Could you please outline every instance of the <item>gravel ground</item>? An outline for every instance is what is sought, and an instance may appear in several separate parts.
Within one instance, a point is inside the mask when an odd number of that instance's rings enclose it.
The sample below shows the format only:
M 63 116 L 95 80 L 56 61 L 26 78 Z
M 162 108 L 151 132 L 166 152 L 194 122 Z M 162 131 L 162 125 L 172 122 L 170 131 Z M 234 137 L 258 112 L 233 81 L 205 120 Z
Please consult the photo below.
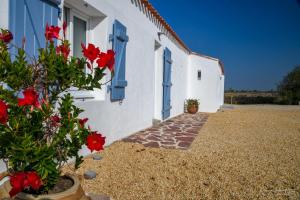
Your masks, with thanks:
M 231 110 L 210 114 L 208 121 L 202 129 L 189 150 L 174 150 L 151 148 L 146 148 L 139 144 L 117 142 L 111 145 L 100 154 L 104 158 L 99 161 L 95 161 L 88 157 L 82 166 L 76 173 L 81 176 L 87 169 L 93 169 L 97 171 L 97 177 L 93 180 L 81 180 L 86 192 L 105 194 L 116 200 L 134 200 L 139 199 L 154 200 L 173 199 L 177 200 L 194 199 L 300 199 L 300 107 L 268 106 L 239 106 Z

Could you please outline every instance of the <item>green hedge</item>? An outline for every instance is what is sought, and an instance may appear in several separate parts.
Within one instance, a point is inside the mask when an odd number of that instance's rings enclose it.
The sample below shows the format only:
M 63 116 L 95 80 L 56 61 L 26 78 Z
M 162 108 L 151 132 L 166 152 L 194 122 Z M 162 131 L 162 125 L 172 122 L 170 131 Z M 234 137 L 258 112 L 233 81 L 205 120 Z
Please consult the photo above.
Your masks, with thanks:
M 229 104 L 233 103 L 231 104 L 276 104 L 280 103 L 278 102 L 276 97 L 272 97 L 268 96 L 269 97 L 259 96 L 237 96 L 231 97 L 229 96 L 225 96 L 225 103 Z M 232 97 L 232 101 L 231 103 L 231 99 Z

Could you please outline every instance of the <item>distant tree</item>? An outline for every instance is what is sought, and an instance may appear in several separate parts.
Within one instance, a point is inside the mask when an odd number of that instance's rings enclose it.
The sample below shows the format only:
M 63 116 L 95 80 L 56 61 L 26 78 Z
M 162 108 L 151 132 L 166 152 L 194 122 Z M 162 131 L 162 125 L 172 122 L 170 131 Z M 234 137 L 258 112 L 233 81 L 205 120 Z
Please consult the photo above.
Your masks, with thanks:
M 286 75 L 278 86 L 278 90 L 280 97 L 280 101 L 281 99 L 282 103 L 293 104 L 299 104 L 300 100 L 300 66 L 296 66 L 293 70 Z
M 232 88 L 230 88 L 226 91 L 230 93 L 232 93 L 236 91 Z

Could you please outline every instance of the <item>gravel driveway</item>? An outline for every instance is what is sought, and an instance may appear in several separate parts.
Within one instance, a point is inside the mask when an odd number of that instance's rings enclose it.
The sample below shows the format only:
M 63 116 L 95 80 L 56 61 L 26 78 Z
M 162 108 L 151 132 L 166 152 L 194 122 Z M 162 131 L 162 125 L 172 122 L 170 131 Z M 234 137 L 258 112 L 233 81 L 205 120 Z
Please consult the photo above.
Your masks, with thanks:
M 138 144 L 119 142 L 113 144 L 100 154 L 104 159 L 97 161 L 86 157 L 86 161 L 76 173 L 81 176 L 85 170 L 92 169 L 97 170 L 97 177 L 93 180 L 81 180 L 86 192 L 107 194 L 116 200 L 137 199 L 155 200 L 172 199 L 178 200 L 191 199 L 285 199 L 300 199 L 300 107 L 268 106 L 239 106 L 232 109 L 210 115 L 207 122 L 203 127 L 189 150 L 183 150 L 148 148 Z

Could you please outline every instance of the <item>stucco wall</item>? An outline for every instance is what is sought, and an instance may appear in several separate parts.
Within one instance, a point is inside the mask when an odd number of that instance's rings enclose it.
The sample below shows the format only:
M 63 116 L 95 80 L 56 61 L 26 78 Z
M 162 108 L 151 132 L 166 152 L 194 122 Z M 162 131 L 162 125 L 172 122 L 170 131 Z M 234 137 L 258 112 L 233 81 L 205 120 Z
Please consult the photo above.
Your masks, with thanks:
M 188 77 L 189 75 L 187 88 L 188 94 L 188 98 L 195 98 L 200 100 L 200 105 L 199 110 L 202 112 L 216 112 L 220 107 L 222 105 L 224 88 L 224 79 L 218 61 L 196 55 L 190 55 L 189 58 Z M 197 74 L 199 69 L 201 72 L 201 80 L 198 80 Z
M 90 118 L 88 123 L 93 130 L 97 130 L 105 135 L 107 139 L 107 145 L 142 129 L 152 126 L 152 119 L 162 119 L 162 101 L 163 64 L 163 50 L 167 47 L 171 50 L 173 63 L 172 62 L 171 77 L 172 86 L 171 89 L 171 118 L 184 112 L 184 102 L 187 97 L 192 98 L 199 98 L 201 103 L 200 107 L 200 111 L 205 112 L 215 112 L 223 102 L 222 97 L 222 91 L 224 91 L 224 78 L 220 80 L 221 72 L 216 61 L 211 60 L 192 55 L 190 55 L 164 35 L 159 38 L 157 33 L 161 31 L 153 24 L 134 0 L 86 0 L 88 7 L 84 6 L 83 0 L 65 0 L 69 5 L 74 6 L 83 11 L 85 15 L 90 15 L 90 23 L 88 35 L 89 42 L 93 43 L 100 47 L 103 51 L 110 49 L 112 45 L 109 41 L 109 34 L 111 34 L 114 20 L 118 20 L 127 27 L 127 34 L 129 37 L 126 54 L 126 79 L 128 82 L 125 92 L 125 99 L 121 102 L 111 102 L 105 85 L 101 91 L 96 91 L 94 94 L 95 100 L 77 101 L 76 104 L 87 111 L 81 116 Z M 5 22 L 8 17 L 8 4 L 7 6 L 7 12 L 0 10 L 0 25 L 4 24 L 9 25 Z M 202 69 L 202 81 L 197 81 L 197 70 Z M 85 155 L 91 152 L 85 148 L 80 152 Z M 155 41 L 160 46 L 155 52 Z M 62 7 L 65 1 L 62 1 Z M 110 76 L 105 78 L 109 80 Z
M 9 0 L 1 0 L 0 13 L 0 28 L 7 29 L 9 24 Z
M 106 42 L 101 39 L 97 38 L 97 26 L 92 34 L 93 38 L 91 42 L 99 42 L 99 45 L 105 49 L 111 48 L 111 44 L 108 40 L 108 36 L 112 31 L 113 22 L 116 18 L 127 27 L 127 34 L 130 40 L 127 44 L 126 59 L 126 79 L 128 82 L 125 92 L 125 99 L 121 102 L 111 102 L 109 93 L 104 92 L 103 100 L 95 100 L 76 103 L 87 111 L 83 115 L 89 118 L 89 124 L 92 128 L 101 132 L 107 137 L 107 144 L 125 137 L 139 130 L 152 126 L 152 119 L 161 119 L 162 93 L 162 71 L 163 48 L 168 47 L 171 51 L 173 60 L 171 77 L 173 85 L 171 89 L 171 102 L 172 108 L 171 113 L 171 117 L 175 116 L 183 112 L 183 106 L 186 95 L 187 79 L 186 81 L 188 56 L 183 50 L 179 48 L 164 35 L 159 39 L 157 34 L 159 31 L 155 25 L 143 14 L 135 4 L 130 1 L 118 0 L 111 1 L 107 0 L 88 0 L 87 2 L 106 16 L 106 21 L 108 28 L 107 34 L 103 36 L 106 37 Z M 155 40 L 162 46 L 156 53 L 155 49 Z M 86 154 L 90 152 L 85 149 L 82 153 Z M 103 91 L 107 91 L 104 86 Z

